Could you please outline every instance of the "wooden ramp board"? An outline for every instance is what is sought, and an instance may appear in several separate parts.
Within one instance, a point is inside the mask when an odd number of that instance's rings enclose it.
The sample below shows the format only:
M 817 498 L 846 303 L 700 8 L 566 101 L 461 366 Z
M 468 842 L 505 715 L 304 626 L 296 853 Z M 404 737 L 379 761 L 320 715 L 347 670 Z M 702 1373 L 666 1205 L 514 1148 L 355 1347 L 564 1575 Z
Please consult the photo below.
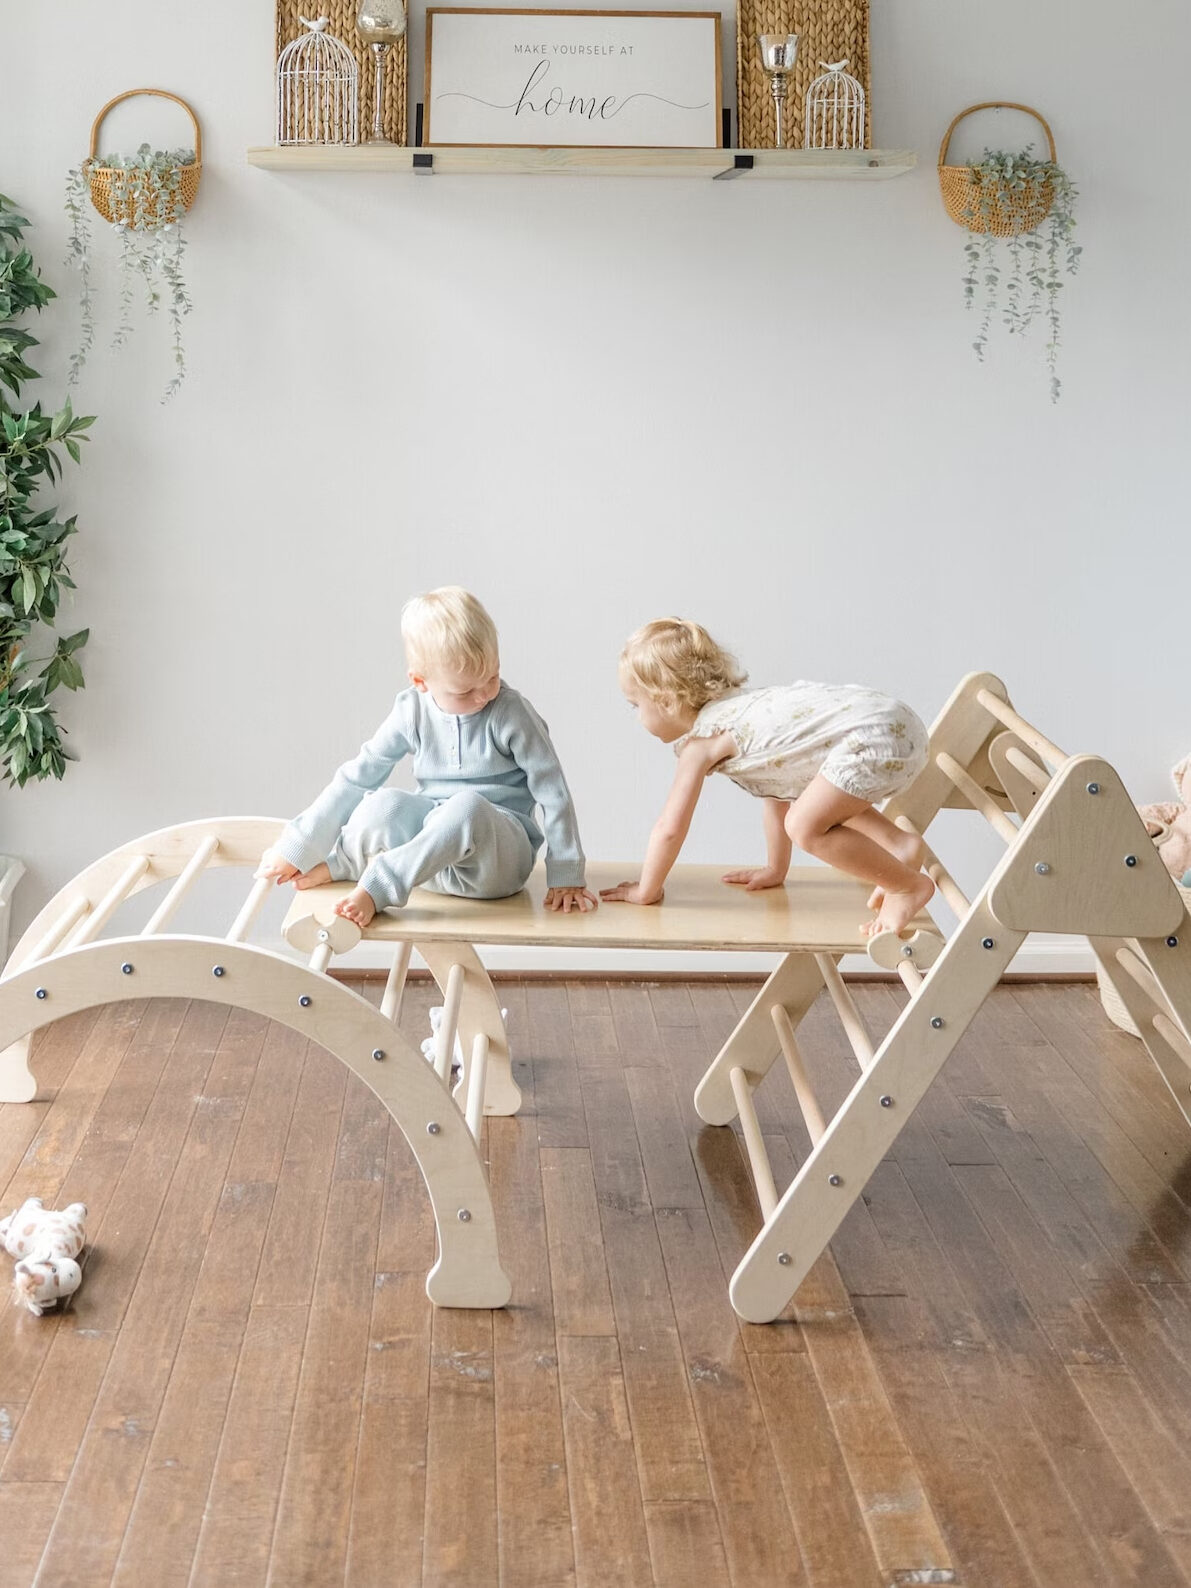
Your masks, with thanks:
M 648 907 L 612 902 L 586 913 L 549 911 L 544 908 L 545 876 L 540 866 L 523 892 L 501 900 L 469 900 L 417 889 L 403 909 L 380 912 L 362 936 L 368 941 L 429 941 L 604 948 L 633 948 L 828 953 L 864 953 L 867 942 L 860 925 L 872 917 L 866 903 L 871 887 L 822 866 L 792 869 L 784 888 L 751 893 L 720 881 L 727 866 L 677 865 L 668 876 L 663 904 Z M 296 892 L 282 929 L 286 937 L 309 917 L 330 920 L 337 901 L 351 891 L 351 884 L 333 884 Z M 637 875 L 639 867 L 629 862 L 588 865 L 588 886 L 594 893 Z M 918 929 L 938 931 L 925 912 L 913 924 Z

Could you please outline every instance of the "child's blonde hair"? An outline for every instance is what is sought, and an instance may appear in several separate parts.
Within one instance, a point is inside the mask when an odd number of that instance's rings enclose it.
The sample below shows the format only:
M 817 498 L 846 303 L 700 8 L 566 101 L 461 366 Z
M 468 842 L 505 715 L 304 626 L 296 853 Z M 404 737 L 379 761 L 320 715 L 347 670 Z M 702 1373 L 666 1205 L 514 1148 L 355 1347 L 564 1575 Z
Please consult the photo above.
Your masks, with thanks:
M 668 708 L 683 706 L 698 711 L 707 703 L 728 694 L 745 683 L 748 676 L 735 659 L 698 624 L 688 620 L 669 618 L 647 623 L 630 637 L 620 654 L 619 667 L 622 682 L 631 681 L 649 697 Z
M 499 643 L 495 625 L 482 604 L 469 592 L 459 586 L 446 586 L 413 597 L 402 609 L 401 629 L 409 670 L 419 672 L 440 668 L 463 674 L 486 675 L 497 668 L 499 658 Z

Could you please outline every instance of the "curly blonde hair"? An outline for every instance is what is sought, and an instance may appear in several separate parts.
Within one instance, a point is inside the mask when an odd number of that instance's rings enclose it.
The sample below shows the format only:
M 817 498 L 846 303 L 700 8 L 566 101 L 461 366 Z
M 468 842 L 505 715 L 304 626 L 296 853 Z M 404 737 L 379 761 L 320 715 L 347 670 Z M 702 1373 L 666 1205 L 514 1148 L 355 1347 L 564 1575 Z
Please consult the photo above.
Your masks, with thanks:
M 414 597 L 402 609 L 401 628 L 409 669 L 419 672 L 439 668 L 478 675 L 497 668 L 499 654 L 498 635 L 492 619 L 477 598 L 461 587 L 447 585 Z
M 703 627 L 689 620 L 668 618 L 648 623 L 634 633 L 625 644 L 619 659 L 620 681 L 634 683 L 645 695 L 667 708 L 682 706 L 698 711 L 710 701 L 721 698 L 744 684 L 748 676 L 733 656 L 718 644 Z

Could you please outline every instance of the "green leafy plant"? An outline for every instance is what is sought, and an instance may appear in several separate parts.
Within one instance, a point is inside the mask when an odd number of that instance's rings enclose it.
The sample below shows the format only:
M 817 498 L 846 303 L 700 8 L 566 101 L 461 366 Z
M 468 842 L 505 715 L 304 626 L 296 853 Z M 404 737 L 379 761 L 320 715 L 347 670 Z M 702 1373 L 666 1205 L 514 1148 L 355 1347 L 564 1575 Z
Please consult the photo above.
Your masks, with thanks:
M 1061 341 L 1061 295 L 1065 276 L 1075 276 L 1082 250 L 1073 240 L 1078 190 L 1066 172 L 1053 161 L 1035 158 L 1030 150 L 1017 153 L 985 150 L 981 159 L 969 165 L 970 199 L 962 214 L 970 229 L 965 248 L 964 297 L 969 309 L 979 304 L 981 318 L 973 349 L 982 361 L 994 321 L 999 320 L 1011 335 L 1024 335 L 1039 316 L 1045 321 L 1047 338 L 1045 349 L 1052 401 L 1062 392 L 1056 364 Z M 1046 207 L 1047 198 L 1050 206 L 1045 216 L 1028 229 L 1021 223 Z
M 175 395 L 187 373 L 182 322 L 192 307 L 184 277 L 183 260 L 186 243 L 183 226 L 182 168 L 196 163 L 193 149 L 156 150 L 145 142 L 134 155 L 106 155 L 71 170 L 67 176 L 66 209 L 70 223 L 68 262 L 80 274 L 81 329 L 79 345 L 70 361 L 69 383 L 75 385 L 95 341 L 95 292 L 92 271 L 91 195 L 90 172 L 92 165 L 109 171 L 110 211 L 119 218 L 110 223 L 119 240 L 120 287 L 118 320 L 111 344 L 115 349 L 125 344 L 133 330 L 133 304 L 138 283 L 143 287 L 148 313 L 156 314 L 164 302 L 169 324 L 175 371 L 164 392 L 163 402 Z
M 74 587 L 65 562 L 66 541 L 76 532 L 76 518 L 58 521 L 54 508 L 44 508 L 32 501 L 43 480 L 52 483 L 61 476 L 60 446 L 78 463 L 83 432 L 93 424 L 93 416 L 74 416 L 69 400 L 57 413 L 43 414 L 40 402 L 22 413 L 13 406 L 24 382 L 38 377 L 23 357 L 38 341 L 14 322 L 29 310 L 40 311 L 56 294 L 41 279 L 22 240 L 28 221 L 0 194 L 0 765 L 7 781 L 22 787 L 30 778 L 63 777 L 66 760 L 74 758 L 64 746 L 51 695 L 59 686 L 74 691 L 84 686 L 77 655 L 89 636 L 86 629 L 57 639 L 50 657 L 34 660 L 26 646 L 31 631 L 54 627 L 62 589 Z

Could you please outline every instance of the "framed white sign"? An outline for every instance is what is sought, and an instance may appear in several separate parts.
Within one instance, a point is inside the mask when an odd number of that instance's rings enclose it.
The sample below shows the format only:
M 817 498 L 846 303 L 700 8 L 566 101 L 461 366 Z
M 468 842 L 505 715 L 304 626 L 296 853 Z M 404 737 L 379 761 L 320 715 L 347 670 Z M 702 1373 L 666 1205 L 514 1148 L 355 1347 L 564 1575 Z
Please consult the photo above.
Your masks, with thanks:
M 720 12 L 623 12 L 432 8 L 427 10 L 425 132 L 426 145 L 589 147 L 700 148 L 721 146 Z

